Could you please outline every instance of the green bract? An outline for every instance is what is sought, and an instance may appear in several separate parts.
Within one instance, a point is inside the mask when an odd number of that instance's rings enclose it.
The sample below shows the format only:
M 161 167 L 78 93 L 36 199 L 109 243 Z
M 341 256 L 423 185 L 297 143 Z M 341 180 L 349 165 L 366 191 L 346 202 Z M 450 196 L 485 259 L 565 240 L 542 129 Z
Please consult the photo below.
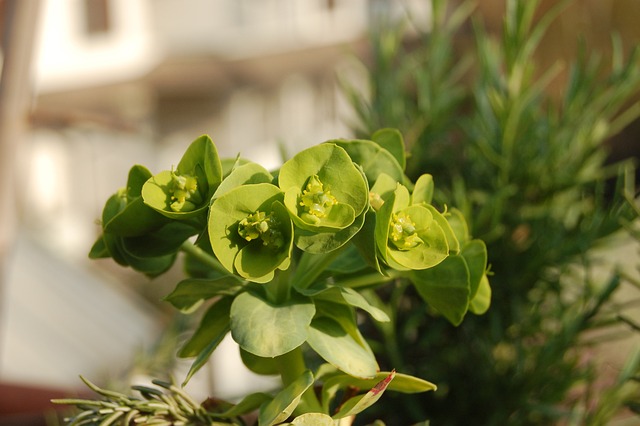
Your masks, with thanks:
M 256 282 L 266 282 L 272 279 L 277 268 L 284 269 L 288 268 L 293 242 L 293 224 L 283 204 L 284 195 L 276 185 L 266 183 L 239 186 L 226 192 L 214 200 L 210 209 L 208 223 L 208 234 L 213 252 L 223 266 L 230 272 L 235 273 L 248 280 Z
M 361 167 L 369 183 L 374 184 L 382 173 L 390 176 L 397 182 L 403 182 L 404 178 L 404 173 L 402 167 L 391 153 L 376 142 L 367 140 L 334 140 L 329 143 L 333 143 L 345 149 L 352 160 Z
M 331 143 L 325 143 L 304 150 L 289 160 L 281 167 L 278 177 L 278 184 L 285 193 L 285 204 L 296 226 L 296 245 L 302 250 L 313 253 L 324 253 L 332 251 L 342 246 L 348 241 L 361 229 L 368 204 L 368 187 L 365 177 L 343 148 Z
M 236 161 L 236 163 L 230 170 L 215 192 L 212 198 L 216 198 L 236 187 L 243 185 L 262 183 L 269 183 L 273 181 L 273 176 L 268 171 L 258 164 L 248 161 L 244 162 Z
M 151 177 L 151 172 L 141 165 L 136 165 L 131 168 L 129 172 L 126 187 L 120 190 L 116 195 L 123 204 L 121 210 L 116 213 L 107 221 L 103 221 L 104 231 L 124 237 L 130 237 L 139 236 L 157 229 L 164 224 L 167 223 L 167 219 L 163 217 L 152 209 L 145 205 L 141 197 L 141 192 L 144 182 Z
M 368 193 L 366 181 L 345 150 L 334 144 L 323 144 L 302 151 L 284 164 L 281 168 L 278 178 L 278 184 L 285 193 L 285 204 L 297 226 L 306 230 L 320 232 L 336 232 L 350 226 L 363 211 L 367 205 Z
M 442 226 L 447 222 L 436 210 L 421 203 L 412 205 L 410 194 L 406 187 L 398 183 L 393 191 L 380 196 L 383 201 L 377 211 L 376 215 L 375 238 L 379 254 L 384 262 L 390 267 L 397 270 L 420 270 L 432 267 L 443 261 L 449 254 L 449 245 L 447 241 L 447 236 Z M 372 198 L 377 200 L 378 194 L 372 190 Z
M 142 188 L 142 196 L 146 204 L 165 216 L 174 219 L 186 219 L 201 216 L 206 216 L 206 210 L 209 205 L 209 200 L 222 180 L 222 166 L 215 146 L 209 136 L 201 136 L 189 146 L 175 170 L 162 171 L 149 179 Z
M 102 215 L 102 233 L 93 246 L 89 254 L 91 258 L 102 258 L 111 257 L 120 265 L 129 266 L 138 271 L 150 276 L 156 276 L 167 270 L 173 263 L 180 245 L 189 237 L 198 231 L 187 224 L 173 225 L 169 220 L 143 203 L 141 195 L 141 190 L 145 181 L 151 177 L 151 173 L 143 166 L 137 165 L 130 169 L 126 186 L 110 197 L 105 204 Z

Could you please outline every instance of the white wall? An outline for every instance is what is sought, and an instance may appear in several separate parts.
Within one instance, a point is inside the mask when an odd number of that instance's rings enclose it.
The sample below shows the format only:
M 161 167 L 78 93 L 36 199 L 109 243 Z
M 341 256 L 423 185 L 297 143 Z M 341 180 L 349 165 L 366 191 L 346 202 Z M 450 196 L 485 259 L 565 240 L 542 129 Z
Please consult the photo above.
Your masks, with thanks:
M 152 25 L 150 11 L 151 5 L 148 0 L 109 0 L 109 8 L 111 27 L 107 33 L 90 35 L 85 32 L 83 0 L 44 0 L 40 18 L 40 29 L 37 39 L 35 63 L 36 67 L 36 88 L 40 93 L 81 88 L 128 80 L 139 76 L 147 72 L 155 66 L 159 58 Z
M 330 8 L 326 0 L 188 0 L 158 0 L 154 5 L 154 12 L 163 46 L 174 54 L 183 55 L 206 52 L 227 59 L 235 59 L 280 52 L 298 50 L 352 40 L 366 33 L 367 17 L 367 0 L 335 0 Z

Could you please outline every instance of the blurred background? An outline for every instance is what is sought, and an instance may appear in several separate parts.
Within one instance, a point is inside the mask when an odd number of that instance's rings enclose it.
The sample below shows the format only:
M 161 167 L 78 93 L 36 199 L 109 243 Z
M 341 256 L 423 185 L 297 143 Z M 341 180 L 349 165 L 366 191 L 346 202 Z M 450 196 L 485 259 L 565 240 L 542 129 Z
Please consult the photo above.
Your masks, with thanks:
M 143 164 L 155 173 L 176 164 L 187 145 L 201 134 L 210 134 L 224 158 L 240 154 L 269 168 L 278 167 L 282 159 L 307 146 L 332 138 L 353 136 L 354 112 L 340 87 L 343 81 L 367 93 L 366 68 L 371 56 L 370 38 L 379 22 L 410 19 L 412 24 L 427 32 L 431 2 L 423 0 L 0 0 L 1 49 L 0 114 L 0 315 L 0 384 L 70 390 L 79 387 L 78 374 L 97 379 L 119 374 L 129 368 L 133 358 L 155 346 L 172 314 L 159 300 L 170 291 L 180 270 L 152 281 L 108 261 L 89 261 L 86 254 L 101 230 L 97 224 L 104 201 L 125 183 L 127 171 L 134 164 Z M 640 3 L 633 0 L 576 0 L 552 27 L 539 53 L 543 65 L 559 58 L 572 58 L 577 37 L 585 35 L 590 45 L 607 50 L 613 30 L 620 33 L 625 43 L 634 44 L 640 39 Z M 205 395 L 213 391 L 236 360 L 217 358 L 204 383 L 192 382 L 193 391 Z M 481 1 L 476 12 L 485 16 L 489 30 L 499 30 L 504 10 L 503 1 Z M 634 155 L 638 147 L 626 140 L 615 147 L 622 157 Z M 242 380 L 234 379 L 240 387 L 232 392 L 242 392 Z M 0 403 L 16 410 L 16 402 Z M 248 377 L 245 382 L 251 386 L 256 378 Z M 555 2 L 544 1 L 542 10 Z
M 135 357 L 152 347 L 172 315 L 160 301 L 177 281 L 172 274 L 153 281 L 107 261 L 89 262 L 87 252 L 101 231 L 96 222 L 106 199 L 125 183 L 128 170 L 134 164 L 143 164 L 155 173 L 177 164 L 186 146 L 202 133 L 211 135 L 222 157 L 244 156 L 271 169 L 279 165 L 285 155 L 327 139 L 351 136 L 348 124 L 349 108 L 340 92 L 337 79 L 361 72 L 353 59 L 366 51 L 369 27 L 376 15 L 403 17 L 408 11 L 424 20 L 429 4 L 421 1 L 395 2 L 356 0 L 6 0 L 0 2 L 2 78 L 0 97 L 0 177 L 4 203 L 0 215 L 0 383 L 36 388 L 72 389 L 80 387 L 79 374 L 98 382 L 127 370 Z M 242 392 L 244 382 L 255 385 L 255 378 L 232 376 L 230 393 Z M 222 375 L 238 367 L 233 357 L 211 373 L 228 382 Z M 193 380 L 192 391 L 201 396 L 212 392 L 208 377 L 202 385 Z M 0 397 L 9 412 L 19 411 L 16 400 Z

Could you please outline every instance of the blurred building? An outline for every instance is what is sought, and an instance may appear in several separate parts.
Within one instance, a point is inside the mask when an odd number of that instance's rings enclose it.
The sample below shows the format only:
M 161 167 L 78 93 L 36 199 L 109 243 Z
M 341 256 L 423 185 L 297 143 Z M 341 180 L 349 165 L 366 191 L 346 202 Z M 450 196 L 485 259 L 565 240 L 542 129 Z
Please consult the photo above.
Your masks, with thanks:
M 187 144 L 201 134 L 209 134 L 216 143 L 222 156 L 235 157 L 238 153 L 269 168 L 276 167 L 285 155 L 330 138 L 349 136 L 349 108 L 340 92 L 339 78 L 363 85 L 353 58 L 361 57 L 366 47 L 370 23 L 382 17 L 411 15 L 423 20 L 428 8 L 424 1 L 313 0 L 307 1 L 285 0 L 45 0 L 37 49 L 35 82 L 37 97 L 33 123 L 33 149 L 25 160 L 35 162 L 29 194 L 38 199 L 47 217 L 51 208 L 94 218 L 99 216 L 99 204 L 122 183 L 131 164 L 138 161 L 154 171 L 165 169 L 178 161 Z M 69 244 L 88 240 L 76 226 L 63 232 Z M 58 165 L 56 171 L 46 171 L 45 157 Z M 40 217 L 28 218 L 34 226 L 42 222 Z M 77 224 L 74 216 L 66 220 Z M 91 197 L 77 197 L 79 192 Z
M 126 361 L 138 348 L 155 340 L 161 320 L 156 307 L 123 288 L 121 280 L 146 279 L 87 263 L 85 255 L 100 231 L 95 224 L 106 198 L 124 184 L 129 167 L 139 162 L 155 172 L 175 166 L 187 145 L 201 134 L 210 134 L 224 158 L 240 154 L 269 168 L 277 167 L 285 157 L 305 147 L 332 138 L 349 136 L 349 110 L 339 87 L 342 78 L 357 86 L 365 84 L 355 60 L 366 49 L 368 32 L 379 19 L 397 19 L 409 16 L 425 23 L 429 9 L 427 1 L 334 0 L 42 0 L 34 62 L 34 108 L 27 143 L 21 148 L 20 231 L 1 313 L 0 380 L 43 381 L 49 384 L 69 386 L 77 384 L 77 374 L 92 376 Z

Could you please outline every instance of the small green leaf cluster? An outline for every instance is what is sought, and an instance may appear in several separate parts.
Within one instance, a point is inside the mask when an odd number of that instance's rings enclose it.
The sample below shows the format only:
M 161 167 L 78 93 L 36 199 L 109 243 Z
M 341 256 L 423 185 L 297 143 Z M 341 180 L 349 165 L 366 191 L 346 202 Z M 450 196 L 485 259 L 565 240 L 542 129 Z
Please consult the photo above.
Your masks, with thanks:
M 381 323 L 389 320 L 388 314 L 371 303 L 364 292 L 401 279 L 413 285 L 425 302 L 456 326 L 469 311 L 480 314 L 488 310 L 491 292 L 487 275 L 487 253 L 483 242 L 470 237 L 463 213 L 453 208 L 440 210 L 433 205 L 434 179 L 426 173 L 413 182 L 405 175 L 406 160 L 402 135 L 395 129 L 381 129 L 368 140 L 330 140 L 299 152 L 274 172 L 241 157 L 221 160 L 211 139 L 205 135 L 193 141 L 176 167 L 154 175 L 138 164 L 131 169 L 126 187 L 107 200 L 102 219 L 102 234 L 90 252 L 91 258 L 108 257 L 153 277 L 169 269 L 179 251 L 184 252 L 187 276 L 165 299 L 183 313 L 191 313 L 206 304 L 200 324 L 178 353 L 180 357 L 195 359 L 185 381 L 201 368 L 228 332 L 239 345 L 244 364 L 258 374 L 280 374 L 285 389 L 261 408 L 261 416 L 275 415 L 259 424 L 279 424 L 294 414 L 314 413 L 332 417 L 353 415 L 375 402 L 380 392 L 354 396 L 337 409 L 333 402 L 338 391 L 348 386 L 366 390 L 385 377 L 400 377 L 398 391 L 413 392 L 436 389 L 428 381 L 388 372 L 382 379 L 376 356 L 359 329 L 356 314 L 359 309 Z M 302 355 L 308 349 L 327 363 L 312 373 Z M 319 399 L 310 386 L 323 381 L 326 390 Z M 265 397 L 249 396 L 262 404 Z M 310 424 L 297 419 L 293 424 Z

